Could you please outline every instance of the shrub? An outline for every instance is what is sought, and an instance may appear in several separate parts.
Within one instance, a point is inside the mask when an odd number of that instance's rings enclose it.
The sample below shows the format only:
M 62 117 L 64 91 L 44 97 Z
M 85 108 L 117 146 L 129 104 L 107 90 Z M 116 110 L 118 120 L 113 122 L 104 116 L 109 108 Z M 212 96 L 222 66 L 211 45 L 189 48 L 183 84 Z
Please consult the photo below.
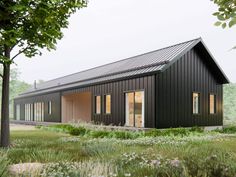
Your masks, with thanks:
M 74 128 L 75 128 L 75 127 L 69 124 L 59 124 L 55 125 L 52 125 L 51 127 L 59 129 L 62 129 L 63 131 L 68 133 L 69 132 Z
M 190 130 L 186 128 L 171 128 L 169 129 L 162 130 L 154 129 L 153 129 L 149 131 L 145 132 L 145 136 L 155 137 L 160 136 L 186 136 L 190 134 Z
M 75 136 L 84 136 L 86 133 L 86 129 L 83 127 L 74 127 L 69 130 L 69 134 Z
M 111 130 L 109 138 L 110 137 L 120 139 L 132 139 L 136 138 L 140 136 L 141 135 L 135 132 L 123 131 L 114 131 L 112 132 Z
M 231 134 L 236 133 L 236 126 L 227 126 L 229 127 L 225 127 L 219 132 L 223 133 L 227 133 Z
M 162 136 L 162 131 L 157 129 L 153 129 L 145 132 L 145 136 L 152 137 Z
M 204 128 L 196 126 L 192 127 L 190 129 L 191 132 L 195 132 L 202 133 L 204 132 Z
M 100 130 L 96 130 L 94 131 L 90 131 L 88 135 L 93 138 L 102 138 L 109 137 L 109 132 L 108 131 Z
M 163 134 L 161 135 L 166 136 L 186 136 L 190 134 L 190 130 L 186 128 L 169 128 L 171 129 L 167 129 L 162 132 Z

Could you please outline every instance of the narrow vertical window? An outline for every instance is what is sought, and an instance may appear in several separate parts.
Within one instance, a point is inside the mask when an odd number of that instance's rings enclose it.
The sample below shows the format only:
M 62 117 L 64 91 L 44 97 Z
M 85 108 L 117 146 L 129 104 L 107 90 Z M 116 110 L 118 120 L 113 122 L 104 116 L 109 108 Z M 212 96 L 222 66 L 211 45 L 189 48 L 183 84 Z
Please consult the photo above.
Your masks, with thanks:
M 16 120 L 20 120 L 20 104 L 17 104 L 16 107 Z
M 50 100 L 48 103 L 48 114 L 51 115 L 52 113 L 52 102 Z
M 96 96 L 95 99 L 95 113 L 97 114 L 101 114 L 101 96 Z
M 214 94 L 210 94 L 209 99 L 210 99 L 209 102 L 210 114 L 215 114 L 216 112 L 216 96 Z
M 199 114 L 200 112 L 200 93 L 193 93 L 193 114 Z
M 105 95 L 105 114 L 111 114 L 111 95 Z

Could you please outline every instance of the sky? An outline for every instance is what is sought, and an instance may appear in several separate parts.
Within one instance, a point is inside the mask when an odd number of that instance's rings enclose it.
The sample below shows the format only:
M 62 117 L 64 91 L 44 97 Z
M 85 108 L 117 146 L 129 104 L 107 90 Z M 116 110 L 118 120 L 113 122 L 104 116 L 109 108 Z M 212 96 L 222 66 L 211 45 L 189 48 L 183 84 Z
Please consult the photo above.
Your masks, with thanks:
M 64 29 L 64 38 L 58 42 L 57 51 L 43 51 L 43 55 L 34 57 L 30 59 L 23 56 L 18 57 L 15 61 L 17 67 L 21 73 L 20 79 L 32 84 L 36 80 L 49 80 L 115 61 L 158 49 L 164 47 L 196 38 L 201 37 L 231 82 L 236 82 L 236 50 L 231 50 L 232 47 L 236 46 L 236 27 L 229 29 L 224 29 L 214 26 L 216 19 L 212 14 L 216 11 L 217 7 L 209 0 L 167 0 L 163 1 L 157 0 L 148 0 L 144 1 L 138 0 L 90 0 L 87 7 L 80 10 L 69 19 L 70 24 L 68 29 Z

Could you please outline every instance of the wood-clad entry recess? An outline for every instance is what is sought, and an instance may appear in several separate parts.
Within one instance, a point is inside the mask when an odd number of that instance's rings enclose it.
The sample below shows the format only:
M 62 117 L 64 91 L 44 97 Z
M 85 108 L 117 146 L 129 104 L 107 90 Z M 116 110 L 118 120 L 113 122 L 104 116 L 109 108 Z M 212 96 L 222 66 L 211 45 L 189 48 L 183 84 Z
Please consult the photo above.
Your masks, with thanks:
M 63 123 L 72 122 L 82 121 L 86 122 L 90 122 L 91 120 L 91 113 L 92 105 L 91 100 L 92 100 L 90 92 L 84 92 L 82 93 L 78 93 L 70 94 L 62 96 L 62 117 L 62 121 Z

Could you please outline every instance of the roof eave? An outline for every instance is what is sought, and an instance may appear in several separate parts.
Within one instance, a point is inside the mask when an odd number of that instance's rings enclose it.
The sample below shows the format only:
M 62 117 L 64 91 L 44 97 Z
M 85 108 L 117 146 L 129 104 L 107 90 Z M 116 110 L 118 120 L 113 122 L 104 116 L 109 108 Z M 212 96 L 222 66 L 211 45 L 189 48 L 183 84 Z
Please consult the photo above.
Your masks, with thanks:
M 223 77 L 222 84 L 226 84 L 230 83 L 229 79 L 228 78 L 219 65 L 212 54 L 203 41 L 202 38 L 197 38 L 199 39 L 195 39 L 197 40 L 187 48 L 177 56 L 176 57 L 175 59 L 174 59 L 168 64 L 164 67 L 162 68 L 161 72 L 163 72 L 167 69 L 174 63 L 178 60 L 190 50 L 196 46 L 197 44 L 201 43 L 204 47 L 214 62 L 217 67 L 221 73 Z

